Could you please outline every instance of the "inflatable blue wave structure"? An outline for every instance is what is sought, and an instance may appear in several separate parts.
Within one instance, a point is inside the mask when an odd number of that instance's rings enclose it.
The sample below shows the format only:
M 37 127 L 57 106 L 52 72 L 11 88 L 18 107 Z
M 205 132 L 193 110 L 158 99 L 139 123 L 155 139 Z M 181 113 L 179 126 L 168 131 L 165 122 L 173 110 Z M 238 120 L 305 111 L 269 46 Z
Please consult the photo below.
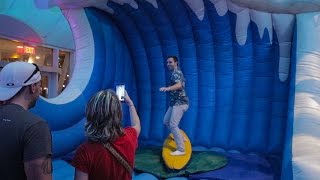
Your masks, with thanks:
M 56 158 L 71 152 L 84 140 L 84 110 L 86 102 L 98 90 L 112 88 L 119 83 L 125 83 L 128 92 L 134 100 L 141 120 L 142 131 L 139 140 L 140 145 L 149 146 L 161 146 L 168 133 L 163 124 L 162 119 L 168 106 L 166 93 L 159 92 L 159 88 L 168 84 L 168 72 L 166 66 L 166 57 L 173 55 L 179 57 L 179 64 L 186 78 L 186 90 L 190 100 L 190 105 L 181 122 L 181 127 L 188 135 L 194 147 L 210 150 L 238 151 L 244 153 L 269 154 L 281 157 L 287 143 L 286 155 L 291 153 L 291 142 L 292 130 L 287 131 L 287 123 L 292 122 L 292 114 L 293 100 L 290 95 L 294 93 L 294 87 L 289 84 L 295 80 L 295 56 L 290 56 L 294 48 L 295 16 L 286 14 L 275 14 L 257 11 L 237 6 L 228 1 L 193 1 L 164 0 L 160 1 L 136 1 L 130 4 L 120 4 L 111 1 L 98 8 L 72 9 L 62 10 L 72 29 L 76 48 L 76 64 L 70 84 L 58 97 L 50 99 L 41 99 L 33 111 L 48 120 L 53 133 L 54 151 Z M 124 125 L 130 124 L 127 110 L 124 105 Z M 290 161 L 290 154 L 285 161 Z

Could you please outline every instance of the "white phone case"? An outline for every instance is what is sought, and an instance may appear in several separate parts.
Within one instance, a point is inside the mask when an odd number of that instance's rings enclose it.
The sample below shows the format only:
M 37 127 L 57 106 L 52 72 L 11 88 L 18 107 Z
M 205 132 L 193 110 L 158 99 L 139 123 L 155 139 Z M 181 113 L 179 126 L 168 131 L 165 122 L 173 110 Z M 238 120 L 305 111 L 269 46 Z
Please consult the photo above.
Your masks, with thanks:
M 125 95 L 125 85 L 123 84 L 120 84 L 116 85 L 116 93 L 120 101 L 124 101 L 124 98 L 123 98 Z

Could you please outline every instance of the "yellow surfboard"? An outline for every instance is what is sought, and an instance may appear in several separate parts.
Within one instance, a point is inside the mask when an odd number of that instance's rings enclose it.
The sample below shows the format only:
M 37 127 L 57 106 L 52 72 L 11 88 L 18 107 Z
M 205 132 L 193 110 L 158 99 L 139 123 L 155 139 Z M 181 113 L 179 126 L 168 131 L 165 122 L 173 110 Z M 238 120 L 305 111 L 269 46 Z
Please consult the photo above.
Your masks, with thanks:
M 176 170 L 180 170 L 186 166 L 190 160 L 192 152 L 192 148 L 191 143 L 188 137 L 185 133 L 185 132 L 181 130 L 181 134 L 182 133 L 184 137 L 185 149 L 186 154 L 179 156 L 173 156 L 169 154 L 174 151 L 175 151 L 177 147 L 173 137 L 173 135 L 171 132 L 169 135 L 165 140 L 163 146 L 162 151 L 162 155 L 165 165 L 170 169 Z

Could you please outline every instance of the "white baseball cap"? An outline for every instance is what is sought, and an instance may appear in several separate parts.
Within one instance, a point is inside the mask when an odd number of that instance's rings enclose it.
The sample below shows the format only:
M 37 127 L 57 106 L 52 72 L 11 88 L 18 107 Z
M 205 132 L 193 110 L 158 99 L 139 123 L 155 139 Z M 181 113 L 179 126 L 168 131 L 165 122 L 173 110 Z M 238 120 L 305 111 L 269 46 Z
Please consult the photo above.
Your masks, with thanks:
M 5 101 L 10 99 L 19 92 L 19 91 L 23 86 L 27 86 L 38 82 L 41 80 L 41 75 L 38 66 L 35 64 L 28 63 L 26 62 L 17 61 L 8 64 L 5 66 L 3 68 L 0 72 L 0 101 Z

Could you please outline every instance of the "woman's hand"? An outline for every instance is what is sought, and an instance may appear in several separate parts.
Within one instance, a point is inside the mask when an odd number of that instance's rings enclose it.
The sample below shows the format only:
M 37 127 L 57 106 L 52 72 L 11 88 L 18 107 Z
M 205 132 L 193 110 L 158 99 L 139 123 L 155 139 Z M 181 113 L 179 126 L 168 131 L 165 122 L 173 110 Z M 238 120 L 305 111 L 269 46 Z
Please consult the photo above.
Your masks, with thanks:
M 128 106 L 130 106 L 134 105 L 129 95 L 128 96 L 126 89 L 125 91 L 125 95 L 124 98 L 123 96 L 124 100 Z

